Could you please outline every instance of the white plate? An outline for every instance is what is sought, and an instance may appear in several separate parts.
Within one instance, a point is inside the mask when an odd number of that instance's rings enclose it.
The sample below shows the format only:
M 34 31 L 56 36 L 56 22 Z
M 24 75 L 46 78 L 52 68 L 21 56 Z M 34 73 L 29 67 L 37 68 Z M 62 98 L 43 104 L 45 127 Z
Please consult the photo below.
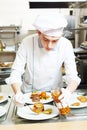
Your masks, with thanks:
M 4 96 L 2 97 L 4 98 L 0 99 L 0 103 L 2 103 L 6 101 L 7 99 L 8 101 L 8 97 L 3 93 L 0 93 L 0 96 Z
M 31 91 L 30 93 L 26 93 L 25 96 L 25 102 L 30 104 L 34 104 L 35 102 L 34 103 L 30 97 L 31 97 Z M 43 103 L 48 103 L 53 101 L 52 97 L 50 92 L 46 92 L 47 95 L 49 95 L 49 98 L 45 100 L 46 99 L 41 99 L 40 102 Z
M 87 102 L 85 103 L 80 102 L 80 101 L 76 98 L 81 95 L 73 94 L 71 97 L 69 104 L 69 107 L 72 108 L 82 108 L 87 107 Z M 76 103 L 74 102 L 79 102 L 80 104 L 80 106 L 73 106 L 70 104 Z
M 42 114 L 44 113 L 37 114 L 32 112 L 28 106 L 23 107 L 19 107 L 17 111 L 17 115 L 22 118 L 24 119 L 31 120 L 44 120 L 52 118 L 58 115 L 59 113 L 59 111 L 58 111 L 57 107 L 50 105 L 45 104 L 44 107 L 44 109 L 52 108 L 52 113 L 50 114 Z M 31 108 L 33 105 L 30 105 Z
M 6 109 L 4 107 L 0 106 L 0 117 L 4 115 L 6 113 Z

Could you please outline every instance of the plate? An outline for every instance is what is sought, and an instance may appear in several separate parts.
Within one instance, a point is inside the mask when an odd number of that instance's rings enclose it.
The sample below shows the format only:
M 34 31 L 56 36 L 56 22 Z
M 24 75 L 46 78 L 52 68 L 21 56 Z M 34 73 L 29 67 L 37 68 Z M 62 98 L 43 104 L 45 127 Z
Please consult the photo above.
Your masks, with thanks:
M 6 109 L 4 107 L 0 106 L 0 117 L 4 115 L 6 113 Z
M 0 103 L 2 103 L 8 100 L 8 98 L 4 93 L 0 93 L 0 97 L 3 96 L 3 97 L 4 98 L 0 99 Z
M 31 97 L 31 91 L 30 93 L 26 93 L 24 97 L 25 97 L 25 102 L 29 104 L 34 104 L 35 102 L 34 103 L 30 97 Z M 52 97 L 50 92 L 46 92 L 47 95 L 49 95 L 49 98 L 45 100 L 46 99 L 40 99 L 40 102 L 43 103 L 48 103 L 53 101 Z
M 82 108 L 87 107 L 87 102 L 85 103 L 80 102 L 77 98 L 78 96 L 82 96 L 80 95 L 74 94 L 76 95 L 72 95 L 70 99 L 69 106 L 71 108 Z M 75 103 L 76 102 L 80 103 L 80 106 L 72 106 L 71 104 Z
M 52 108 L 52 113 L 50 114 L 42 114 L 44 113 L 37 114 L 32 112 L 28 106 L 23 107 L 19 107 L 17 111 L 17 115 L 22 118 L 24 119 L 31 120 L 43 120 L 50 119 L 58 115 L 59 113 L 58 109 L 57 108 L 57 107 L 50 105 L 45 104 L 44 107 L 44 109 Z M 31 107 L 34 105 L 29 105 Z

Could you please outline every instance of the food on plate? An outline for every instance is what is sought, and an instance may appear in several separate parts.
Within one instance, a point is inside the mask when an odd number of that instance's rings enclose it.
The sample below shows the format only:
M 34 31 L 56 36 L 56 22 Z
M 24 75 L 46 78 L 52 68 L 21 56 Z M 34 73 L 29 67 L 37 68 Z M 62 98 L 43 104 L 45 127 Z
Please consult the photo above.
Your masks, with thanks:
M 45 110 L 42 112 L 45 114 L 51 114 L 52 112 L 52 108 L 49 108 Z
M 32 106 L 34 107 L 30 109 L 33 109 L 31 110 L 39 114 L 40 113 L 44 111 L 44 104 L 39 102 L 40 103 L 36 103 Z
M 71 106 L 80 106 L 80 103 L 78 102 L 74 102 L 76 103 L 71 104 Z
M 69 106 L 65 106 L 67 107 L 60 108 L 59 111 L 61 115 L 66 115 L 70 113 L 70 109 Z
M 12 67 L 13 63 L 6 63 L 2 62 L 1 64 L 0 62 L 0 67 Z
M 8 67 L 12 67 L 13 63 L 9 63 L 4 66 Z
M 39 102 L 40 101 L 40 97 L 39 94 L 35 93 L 32 93 L 31 96 L 32 101 L 35 102 Z
M 33 92 L 30 97 L 31 98 L 33 102 L 39 102 L 41 100 L 39 99 L 46 100 L 50 98 L 50 97 L 51 96 L 47 95 L 48 94 L 44 91 L 40 92 Z
M 38 114 L 42 113 L 45 114 L 51 114 L 52 112 L 52 108 L 48 108 L 46 109 L 44 108 L 44 104 L 39 102 L 37 103 L 35 103 L 32 108 L 30 108 L 32 111 Z
M 0 63 L 0 67 L 3 67 L 5 64 L 4 63 Z
M 2 94 L 1 96 L 0 94 L 0 100 L 4 99 L 3 98 Z
M 3 96 L 0 96 L 0 100 L 4 99 L 3 98 Z
M 40 98 L 46 99 L 47 96 L 45 91 L 41 92 L 40 96 L 42 97 Z
M 77 98 L 80 102 L 84 103 L 87 102 L 87 97 L 83 96 L 78 96 Z

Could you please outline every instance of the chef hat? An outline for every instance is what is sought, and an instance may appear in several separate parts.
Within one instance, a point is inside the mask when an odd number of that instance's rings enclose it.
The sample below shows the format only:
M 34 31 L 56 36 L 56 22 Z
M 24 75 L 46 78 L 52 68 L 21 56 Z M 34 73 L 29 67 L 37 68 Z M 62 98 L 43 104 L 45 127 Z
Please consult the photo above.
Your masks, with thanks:
M 67 21 L 62 14 L 52 13 L 48 14 L 50 13 L 46 14 L 38 15 L 35 20 L 33 24 L 35 28 L 44 34 L 51 36 L 58 37 L 56 36 L 61 36 L 63 33 L 64 26 L 65 28 L 67 25 Z

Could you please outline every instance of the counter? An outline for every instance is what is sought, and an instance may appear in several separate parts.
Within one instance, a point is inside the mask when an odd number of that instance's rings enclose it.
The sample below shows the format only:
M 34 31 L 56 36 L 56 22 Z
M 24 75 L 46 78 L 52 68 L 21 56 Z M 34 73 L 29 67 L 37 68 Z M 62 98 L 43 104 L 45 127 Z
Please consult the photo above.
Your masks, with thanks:
M 7 113 L 4 118 L 2 116 L 0 119 L 0 130 L 6 130 L 10 129 L 15 130 L 29 129 L 33 130 L 37 129 L 40 130 L 38 129 L 44 130 L 42 129 L 47 129 L 54 130 L 52 129 L 59 130 L 57 129 L 66 130 L 79 130 L 77 129 L 82 130 L 82 129 L 86 130 L 87 128 L 87 107 L 84 108 L 71 110 L 71 115 L 67 116 L 68 117 L 63 117 L 59 116 L 59 115 L 51 119 L 45 120 L 28 120 L 20 118 L 17 116 L 16 111 L 17 110 L 13 103 L 12 99 L 13 93 L 10 87 L 11 86 L 2 85 L 4 86 L 0 86 L 1 87 L 1 91 L 2 91 L 8 95 L 8 102 L 1 104 L 0 105 L 1 106 L 3 106 L 7 108 Z M 87 89 L 82 89 L 84 90 L 77 90 L 76 92 L 80 94 L 83 94 L 85 92 L 87 95 Z M 73 114 L 76 114 L 74 117 Z M 1 118 L 3 119 L 1 122 Z
M 48 123 L 40 124 L 42 123 L 34 124 L 27 124 L 25 125 L 26 124 L 19 125 L 21 124 L 17 125 L 2 125 L 0 126 L 0 130 L 29 130 L 27 129 L 34 130 L 43 130 L 47 129 L 52 130 L 59 130 L 57 129 L 62 130 L 87 130 L 87 121 L 78 121 L 74 122 L 61 122 L 53 123 L 49 123 L 49 126 Z

